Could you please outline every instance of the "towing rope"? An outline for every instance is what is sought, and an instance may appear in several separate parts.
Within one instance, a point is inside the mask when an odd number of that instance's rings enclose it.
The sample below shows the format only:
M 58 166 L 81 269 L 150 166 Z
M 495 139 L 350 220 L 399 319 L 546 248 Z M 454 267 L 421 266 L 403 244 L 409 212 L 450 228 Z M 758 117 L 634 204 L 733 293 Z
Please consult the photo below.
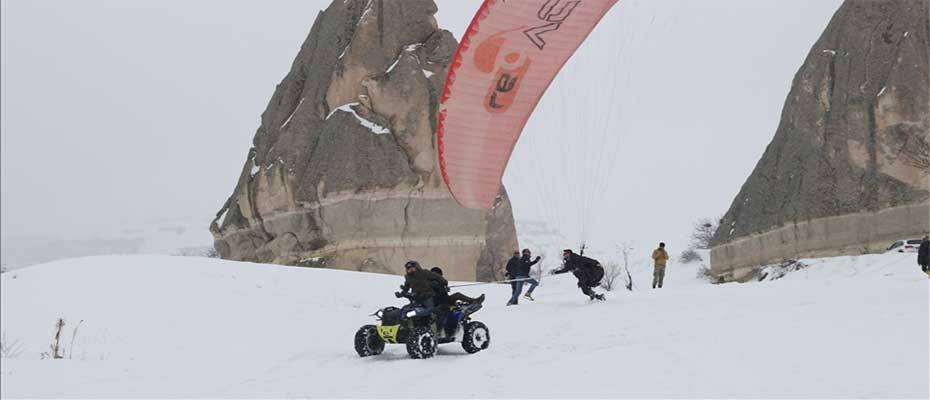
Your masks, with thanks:
M 521 278 L 506 280 L 486 282 L 470 283 L 471 284 L 452 285 L 448 288 L 453 288 L 471 286 L 483 285 L 501 283 L 507 283 L 523 281 L 534 279 L 531 277 L 524 277 L 526 278 Z

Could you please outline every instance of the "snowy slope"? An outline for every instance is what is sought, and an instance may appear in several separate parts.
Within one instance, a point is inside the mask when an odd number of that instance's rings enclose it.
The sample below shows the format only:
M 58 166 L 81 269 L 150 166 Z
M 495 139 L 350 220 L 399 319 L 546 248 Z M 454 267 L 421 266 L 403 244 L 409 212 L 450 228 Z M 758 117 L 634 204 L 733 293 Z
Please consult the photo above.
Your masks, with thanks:
M 667 287 L 660 291 L 611 292 L 607 303 L 587 304 L 569 276 L 546 276 L 534 302 L 505 308 L 509 286 L 493 285 L 462 288 L 466 294 L 487 293 L 486 307 L 475 316 L 491 327 L 491 349 L 469 356 L 457 344 L 441 345 L 438 357 L 426 360 L 409 360 L 402 347 L 389 347 L 382 356 L 360 359 L 351 348 L 355 329 L 373 320 L 367 315 L 382 306 L 399 303 L 391 294 L 402 281 L 397 276 L 240 263 L 204 258 L 153 256 L 110 256 L 63 260 L 3 274 L 0 320 L 6 347 L 14 343 L 15 359 L 4 358 L 0 365 L 3 397 L 203 396 L 444 397 L 646 397 L 784 397 L 928 397 L 928 280 L 915 267 L 912 254 L 895 254 L 806 261 L 813 266 L 776 281 L 712 286 L 698 283 L 695 268 L 669 265 Z M 68 320 L 62 334 L 67 360 L 44 360 L 58 316 Z M 636 274 L 637 287 L 647 287 L 649 277 Z M 72 330 L 82 319 L 72 346 Z
M 195 255 L 205 255 L 212 251 L 213 238 L 208 229 L 211 219 L 201 216 L 164 219 L 129 221 L 122 223 L 120 227 L 93 233 L 70 233 L 19 235 L 7 235 L 0 238 L 0 265 L 3 271 L 13 270 L 31 265 L 49 262 L 61 259 L 101 255 L 124 254 Z

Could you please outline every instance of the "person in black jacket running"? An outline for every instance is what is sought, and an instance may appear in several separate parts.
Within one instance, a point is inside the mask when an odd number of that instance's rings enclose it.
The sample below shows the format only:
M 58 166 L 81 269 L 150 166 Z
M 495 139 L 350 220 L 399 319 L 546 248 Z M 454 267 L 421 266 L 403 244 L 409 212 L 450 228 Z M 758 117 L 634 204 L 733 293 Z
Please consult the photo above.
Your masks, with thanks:
M 930 275 L 930 236 L 924 236 L 918 249 L 918 257 L 917 261 L 920 266 L 922 271 Z
M 569 248 L 562 251 L 564 264 L 560 269 L 553 271 L 553 274 L 559 274 L 571 271 L 578 280 L 578 286 L 584 294 L 588 296 L 592 300 L 605 300 L 605 295 L 595 293 L 592 288 L 598 286 L 604 275 L 604 270 L 598 261 L 590 258 L 575 254 Z
M 524 284 L 527 283 L 531 286 L 523 297 L 533 301 L 532 293 L 539 284 L 537 280 L 530 277 L 530 273 L 532 266 L 539 262 L 541 257 L 537 256 L 534 261 L 531 257 L 531 251 L 528 249 L 523 249 L 521 258 L 519 253 L 515 252 L 512 259 L 508 263 L 506 267 L 507 278 L 515 281 L 511 282 L 512 290 L 512 296 L 506 305 L 517 305 Z

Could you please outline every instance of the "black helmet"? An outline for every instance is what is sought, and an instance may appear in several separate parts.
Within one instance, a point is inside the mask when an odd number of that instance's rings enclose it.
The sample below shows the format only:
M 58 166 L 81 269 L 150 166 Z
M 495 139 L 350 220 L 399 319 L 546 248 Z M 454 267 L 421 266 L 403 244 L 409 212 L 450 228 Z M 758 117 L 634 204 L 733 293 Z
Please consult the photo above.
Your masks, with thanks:
M 430 271 L 437 274 L 441 276 L 443 275 L 443 271 L 441 268 L 437 267 L 434 267 L 430 269 Z
M 405 269 L 409 269 L 413 268 L 417 269 L 421 269 L 420 264 L 416 261 L 410 260 L 412 261 L 408 261 L 405 265 Z

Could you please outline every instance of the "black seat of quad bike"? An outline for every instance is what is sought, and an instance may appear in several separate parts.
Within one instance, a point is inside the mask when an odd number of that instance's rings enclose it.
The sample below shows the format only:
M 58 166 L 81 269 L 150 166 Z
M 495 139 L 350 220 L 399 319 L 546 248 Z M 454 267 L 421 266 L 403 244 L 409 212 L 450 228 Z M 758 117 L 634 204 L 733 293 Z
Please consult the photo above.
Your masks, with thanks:
M 381 319 L 382 325 L 389 326 L 396 325 L 400 324 L 402 319 L 403 319 L 404 313 L 403 309 L 394 307 L 387 307 L 382 311 L 382 315 Z

